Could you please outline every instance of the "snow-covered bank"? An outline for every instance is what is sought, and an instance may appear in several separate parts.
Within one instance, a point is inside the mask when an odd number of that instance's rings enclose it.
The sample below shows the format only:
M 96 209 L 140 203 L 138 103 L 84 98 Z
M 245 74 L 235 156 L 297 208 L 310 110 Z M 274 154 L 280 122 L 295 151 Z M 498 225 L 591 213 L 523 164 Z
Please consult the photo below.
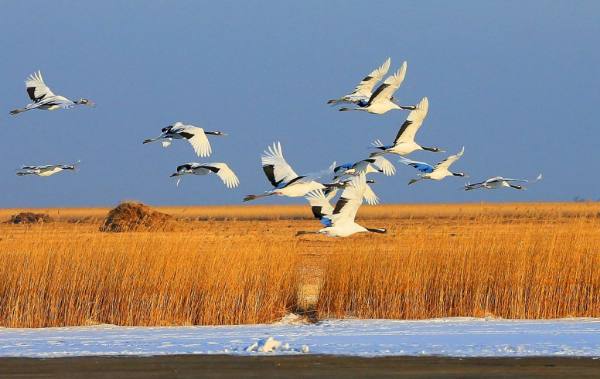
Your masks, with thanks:
M 292 348 L 280 354 L 301 354 L 304 344 L 311 353 L 368 356 L 403 355 L 438 355 L 468 357 L 509 356 L 600 356 L 600 319 L 530 320 L 526 321 L 473 319 L 468 317 L 417 321 L 374 320 L 329 320 L 314 324 L 302 325 L 284 324 L 202 327 L 120 327 L 107 325 L 88 327 L 30 329 L 0 329 L 0 357 L 48 357 L 94 355 L 152 355 L 175 354 L 274 354 L 245 351 L 247 347 L 265 337 L 272 336 Z

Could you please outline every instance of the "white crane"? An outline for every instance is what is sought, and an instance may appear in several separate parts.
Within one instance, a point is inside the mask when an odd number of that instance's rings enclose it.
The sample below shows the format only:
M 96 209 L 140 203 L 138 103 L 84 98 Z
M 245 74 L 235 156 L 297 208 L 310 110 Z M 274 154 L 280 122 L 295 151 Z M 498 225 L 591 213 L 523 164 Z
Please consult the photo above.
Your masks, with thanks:
M 87 99 L 83 98 L 73 101 L 63 96 L 55 95 L 49 87 L 44 82 L 41 72 L 39 71 L 30 75 L 26 80 L 26 89 L 30 99 L 32 100 L 32 103 L 28 104 L 23 108 L 17 109 L 10 111 L 11 116 L 34 109 L 47 110 L 68 109 L 72 108 L 76 105 L 81 105 L 96 106 L 93 102 Z
M 355 88 L 352 93 L 345 95 L 338 99 L 329 100 L 327 103 L 332 105 L 336 105 L 342 103 L 350 103 L 366 105 L 372 94 L 373 87 L 386 75 L 390 67 L 391 59 L 387 57 L 387 60 L 379 67 L 370 72 Z
M 466 184 L 464 188 L 467 191 L 481 188 L 486 189 L 510 188 L 518 190 L 522 190 L 527 189 L 522 185 L 512 184 L 515 183 L 534 183 L 542 179 L 542 174 L 539 174 L 534 180 L 520 179 L 505 178 L 500 176 L 490 178 L 484 181 L 477 183 L 469 184 L 471 183 Z
M 434 166 L 424 162 L 415 161 L 402 157 L 401 158 L 400 162 L 413 167 L 420 171 L 419 178 L 411 179 L 408 184 L 412 184 L 424 179 L 429 179 L 438 181 L 450 176 L 458 176 L 463 177 L 467 174 L 460 172 L 450 172 L 449 167 L 463 155 L 464 151 L 464 146 L 460 152 L 455 155 L 452 155 L 448 157 Z
M 352 178 L 351 182 L 345 188 L 334 209 L 322 190 L 311 191 L 306 197 L 309 202 L 314 216 L 325 226 L 317 232 L 300 231 L 296 235 L 309 234 L 324 234 L 331 237 L 347 237 L 356 233 L 365 232 L 386 233 L 386 229 L 380 228 L 366 228 L 360 225 L 355 222 L 356 213 L 361 205 L 366 187 L 366 180 L 365 173 Z
M 177 166 L 175 173 L 171 174 L 171 177 L 177 177 L 177 186 L 179 185 L 182 176 L 190 174 L 195 175 L 201 175 L 216 174 L 221 180 L 227 188 L 236 188 L 239 184 L 239 180 L 235 174 L 226 163 L 217 162 L 215 163 L 202 163 L 190 162 Z
M 395 74 L 390 76 L 381 84 L 377 88 L 366 103 L 359 104 L 359 107 L 351 108 L 344 107 L 339 109 L 339 111 L 348 111 L 352 110 L 363 111 L 373 114 L 383 114 L 394 109 L 400 109 L 411 110 L 415 109 L 415 106 L 403 106 L 396 103 L 394 101 L 393 95 L 400 86 L 404 79 L 408 63 L 404 62 L 401 67 L 397 70 Z
M 21 167 L 20 171 L 15 174 L 19 176 L 34 175 L 43 177 L 47 177 L 58 173 L 65 170 L 75 170 L 79 162 L 73 164 L 63 164 L 41 165 L 25 165 Z
M 444 151 L 437 147 L 425 147 L 415 142 L 415 136 L 422 124 L 428 112 L 429 105 L 428 98 L 424 97 L 418 104 L 415 109 L 410 112 L 406 120 L 402 125 L 399 130 L 394 141 L 393 145 L 384 145 L 380 140 L 376 140 L 373 144 L 373 146 L 381 151 L 375 154 L 382 154 L 389 153 L 404 156 L 418 150 L 424 150 L 434 152 L 442 152 Z
M 305 196 L 308 192 L 320 189 L 326 189 L 324 185 L 318 182 L 311 176 L 299 176 L 286 161 L 283 154 L 280 142 L 276 142 L 266 150 L 263 153 L 261 157 L 262 168 L 267 178 L 274 188 L 261 194 L 255 195 L 248 195 L 242 200 L 247 201 L 274 195 L 292 197 L 300 197 Z
M 180 122 L 177 122 L 173 124 L 161 129 L 162 134 L 157 137 L 144 140 L 143 144 L 149 143 L 160 140 L 163 147 L 167 147 L 171 145 L 173 139 L 186 139 L 191 145 L 198 157 L 206 157 L 210 155 L 212 151 L 207 135 L 223 136 L 227 135 L 220 131 L 206 131 L 202 128 Z

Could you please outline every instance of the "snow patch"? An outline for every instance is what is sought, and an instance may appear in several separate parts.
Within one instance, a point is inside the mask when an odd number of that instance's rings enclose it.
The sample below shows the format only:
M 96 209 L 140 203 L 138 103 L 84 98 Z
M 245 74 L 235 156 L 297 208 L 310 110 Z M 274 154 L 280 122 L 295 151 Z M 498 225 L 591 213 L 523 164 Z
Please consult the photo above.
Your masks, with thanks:
M 269 338 L 259 340 L 259 341 L 252 344 L 245 349 L 246 352 L 265 352 L 270 353 L 282 348 L 282 350 L 289 349 L 289 344 L 284 345 L 283 348 L 280 341 L 276 340 L 272 337 L 267 337 Z
M 250 353 L 255 352 L 263 353 L 284 352 L 295 352 L 308 353 L 310 350 L 308 346 L 302 345 L 299 349 L 290 347 L 289 343 L 282 344 L 282 342 L 277 340 L 270 336 L 270 337 L 255 342 L 246 348 L 245 351 Z
M 316 323 L 281 322 L 273 324 L 226 326 L 159 327 L 122 327 L 111 325 L 59 328 L 21 329 L 0 328 L 0 357 L 54 357 L 92 355 L 142 355 L 195 354 L 298 354 L 307 353 L 364 356 L 408 355 L 413 356 L 433 355 L 465 357 L 579 356 L 600 357 L 600 319 L 521 320 L 484 319 L 470 318 L 448 318 L 442 319 L 409 321 L 397 320 L 327 320 Z

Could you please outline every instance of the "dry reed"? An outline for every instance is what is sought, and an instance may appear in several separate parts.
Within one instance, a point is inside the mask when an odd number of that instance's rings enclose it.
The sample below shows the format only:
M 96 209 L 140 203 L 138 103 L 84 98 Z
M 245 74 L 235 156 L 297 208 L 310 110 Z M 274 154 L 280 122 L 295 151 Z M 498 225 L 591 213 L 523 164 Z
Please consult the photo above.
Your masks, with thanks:
M 416 238 L 400 239 L 392 249 L 378 251 L 376 247 L 367 247 L 329 256 L 323 275 L 323 282 L 317 306 L 319 317 L 340 317 L 414 319 L 461 316 L 488 316 L 517 319 L 529 319 L 575 317 L 600 317 L 600 250 L 598 238 L 600 231 L 597 224 L 578 222 L 566 227 L 546 227 L 542 225 L 516 226 L 491 225 L 477 228 L 471 233 L 438 233 L 425 231 Z
M 123 325 L 235 324 L 273 321 L 299 307 L 315 306 L 319 317 L 371 317 L 416 318 L 492 315 L 513 318 L 541 318 L 571 316 L 600 316 L 600 203 L 570 204 L 488 204 L 365 206 L 359 212 L 359 222 L 367 226 L 386 227 L 390 231 L 384 235 L 363 234 L 342 240 L 317 236 L 295 237 L 297 230 L 315 230 L 320 227 L 306 206 L 196 207 L 157 207 L 178 220 L 174 231 L 122 233 L 102 233 L 97 231 L 108 209 L 43 209 L 57 221 L 50 224 L 15 225 L 0 222 L 0 326 L 31 327 L 109 323 Z M 7 217 L 21 210 L 0 210 L 0 217 Z
M 156 238 L 149 234 L 141 234 L 133 238 L 102 239 L 95 234 L 75 242 L 64 240 L 30 241 L 14 251 L 3 251 L 0 258 L 0 325 L 12 327 L 44 327 L 106 323 L 122 325 L 168 325 L 233 324 L 270 322 L 287 313 L 294 305 L 296 293 L 295 257 L 286 251 L 274 253 L 268 246 L 261 244 L 242 249 L 225 243 L 209 252 L 201 252 L 182 235 L 170 239 Z

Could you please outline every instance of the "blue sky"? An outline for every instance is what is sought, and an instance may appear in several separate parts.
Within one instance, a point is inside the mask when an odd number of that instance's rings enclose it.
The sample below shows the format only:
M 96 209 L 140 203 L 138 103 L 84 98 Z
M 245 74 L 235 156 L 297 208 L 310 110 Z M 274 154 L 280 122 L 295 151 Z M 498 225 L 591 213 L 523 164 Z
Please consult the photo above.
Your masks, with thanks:
M 396 177 L 377 177 L 376 190 L 384 202 L 549 201 L 571 200 L 575 196 L 600 199 L 599 153 L 600 117 L 597 110 L 600 103 L 600 3 L 591 1 L 421 2 L 364 2 L 328 1 L 289 2 L 111 1 L 93 2 L 71 1 L 3 1 L 0 19 L 3 58 L 0 73 L 1 174 L 3 185 L 0 207 L 110 205 L 129 198 L 153 204 L 239 204 L 243 196 L 270 188 L 260 168 L 260 153 L 270 142 L 281 140 L 287 159 L 299 173 L 318 171 L 332 163 L 364 159 L 372 139 L 392 140 L 407 113 L 396 111 L 380 116 L 351 112 L 338 112 L 325 104 L 326 100 L 350 91 L 359 79 L 390 55 L 393 69 L 408 60 L 407 76 L 396 97 L 404 103 L 413 103 L 428 95 L 431 109 L 417 139 L 425 145 L 440 146 L 453 153 L 465 146 L 465 155 L 453 168 L 469 173 L 471 182 L 497 175 L 532 178 L 542 171 L 545 179 L 525 191 L 461 191 L 462 178 L 405 185 L 416 172 L 399 164 Z M 98 107 L 51 112 L 31 111 L 12 118 L 8 112 L 27 103 L 23 79 L 37 69 L 42 70 L 48 85 L 57 93 L 73 98 L 89 97 Z M 176 141 L 169 149 L 141 143 L 144 138 L 155 136 L 162 127 L 179 120 L 228 133 L 226 138 L 212 138 L 213 156 L 198 159 L 187 144 Z M 168 176 L 179 163 L 225 161 L 236 171 L 242 184 L 235 190 L 226 190 L 217 177 L 188 177 L 178 189 Z M 15 176 L 19 165 L 82 160 L 80 171 L 46 178 Z M 445 155 L 417 151 L 410 158 L 435 163 Z M 270 203 L 299 202 L 279 198 L 261 201 Z

